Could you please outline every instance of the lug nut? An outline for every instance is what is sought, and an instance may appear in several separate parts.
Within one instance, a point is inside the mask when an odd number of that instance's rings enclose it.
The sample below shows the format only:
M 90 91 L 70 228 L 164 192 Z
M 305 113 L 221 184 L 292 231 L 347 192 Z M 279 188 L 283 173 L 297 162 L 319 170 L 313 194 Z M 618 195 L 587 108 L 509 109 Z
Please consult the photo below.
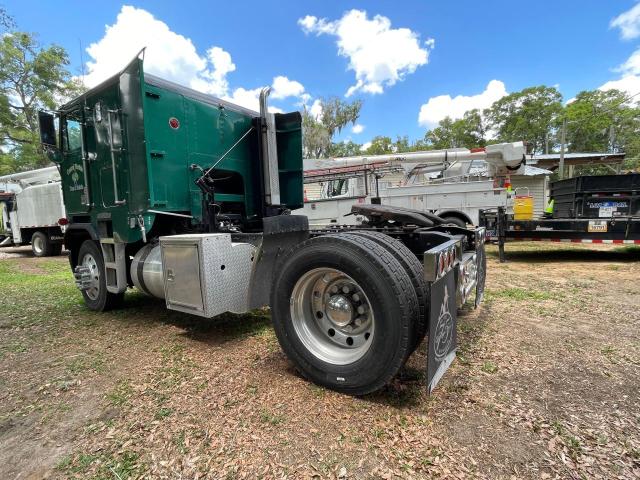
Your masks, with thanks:
M 359 294 L 355 293 L 352 296 L 353 301 L 356 302 L 360 301 L 360 297 Z
M 345 285 L 345 286 L 342 287 L 342 291 L 344 294 L 348 294 L 350 291 L 349 287 Z
M 362 305 L 361 305 L 357 307 L 357 313 L 361 315 L 366 313 L 367 309 L 366 306 Z

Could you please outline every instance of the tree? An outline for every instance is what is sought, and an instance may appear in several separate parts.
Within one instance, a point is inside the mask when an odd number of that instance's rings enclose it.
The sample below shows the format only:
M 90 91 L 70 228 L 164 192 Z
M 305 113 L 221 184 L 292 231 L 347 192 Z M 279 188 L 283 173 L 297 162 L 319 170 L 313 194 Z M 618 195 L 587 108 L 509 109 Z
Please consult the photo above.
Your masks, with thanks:
M 0 6 L 0 26 L 4 32 L 5 31 L 11 30 L 15 28 L 15 22 L 12 16 L 9 15 L 5 8 Z
M 625 152 L 629 160 L 625 162 L 625 168 L 634 168 L 638 166 L 637 158 L 640 153 L 640 110 L 637 104 L 631 103 L 625 93 L 617 90 L 601 91 L 582 91 L 576 96 L 575 100 L 566 106 L 565 111 L 567 122 L 567 147 L 570 152 Z M 582 168 L 581 173 L 605 173 L 608 169 L 596 168 Z
M 303 112 L 303 143 L 304 153 L 306 158 L 325 158 L 330 155 L 333 136 L 338 133 L 349 123 L 355 124 L 359 117 L 362 103 L 359 99 L 353 102 L 346 102 L 338 98 L 334 97 L 327 99 L 321 99 L 320 104 L 322 113 L 317 117 L 312 114 L 306 108 Z
M 456 120 L 447 117 L 439 122 L 438 126 L 425 134 L 425 143 L 435 149 L 462 148 L 469 148 L 482 147 L 486 145 L 486 129 L 485 121 L 479 111 L 479 110 L 475 109 L 464 113 L 463 118 Z
M 368 155 L 378 155 L 392 153 L 393 151 L 393 143 L 390 137 L 386 136 L 376 136 L 371 139 L 371 145 L 366 149 L 364 153 Z
M 635 105 L 628 102 L 627 95 L 617 90 L 601 91 L 582 91 L 576 96 L 575 100 L 566 106 L 565 112 L 567 120 L 567 140 L 569 151 L 578 152 L 608 152 L 625 151 L 630 141 L 637 137 L 640 129 L 640 109 Z
M 548 139 L 553 136 L 558 125 L 560 115 L 563 109 L 562 104 L 562 96 L 555 87 L 537 86 L 523 89 L 522 91 L 512 93 L 494 102 L 492 106 L 484 112 L 490 127 L 496 131 L 498 141 L 502 142 L 525 141 L 530 143 L 534 152 L 543 152 Z
M 39 141 L 37 112 L 41 109 L 54 109 L 61 98 L 75 96 L 82 88 L 73 79 L 67 69 L 69 62 L 67 53 L 63 48 L 55 45 L 44 48 L 40 46 L 32 34 L 13 31 L 3 35 L 0 40 L 0 143 L 3 153 L 0 159 L 0 169 L 5 173 L 44 166 L 49 163 L 42 151 Z
M 349 140 L 347 141 L 332 143 L 330 147 L 328 152 L 330 157 L 341 157 L 356 156 L 361 154 L 362 145 Z

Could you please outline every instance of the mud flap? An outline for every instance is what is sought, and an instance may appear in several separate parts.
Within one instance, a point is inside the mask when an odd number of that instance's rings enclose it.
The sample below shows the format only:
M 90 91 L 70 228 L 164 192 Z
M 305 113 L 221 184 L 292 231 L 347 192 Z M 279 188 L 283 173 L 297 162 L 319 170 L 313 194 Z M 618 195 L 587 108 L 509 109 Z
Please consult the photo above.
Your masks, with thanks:
M 249 300 L 250 308 L 259 308 L 269 304 L 270 295 L 279 262 L 296 246 L 309 238 L 308 220 L 306 216 L 294 215 L 283 215 L 263 218 L 263 232 L 262 241 L 259 247 L 254 264 L 249 291 L 250 298 Z
M 475 304 L 475 308 L 477 308 L 483 299 L 486 280 L 487 262 L 485 246 L 486 231 L 483 227 L 476 237 L 476 251 L 477 273 Z
M 455 358 L 456 352 L 457 309 L 456 304 L 456 272 L 452 269 L 439 279 L 431 284 L 430 293 L 429 330 L 427 364 L 427 376 L 428 392 L 431 393 L 445 373 Z

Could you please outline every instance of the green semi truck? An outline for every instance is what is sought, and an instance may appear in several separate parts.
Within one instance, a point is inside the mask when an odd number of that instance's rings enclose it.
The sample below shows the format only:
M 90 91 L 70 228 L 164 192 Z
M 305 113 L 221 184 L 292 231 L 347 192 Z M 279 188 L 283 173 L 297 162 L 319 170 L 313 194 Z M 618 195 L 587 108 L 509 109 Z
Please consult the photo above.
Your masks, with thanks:
M 150 295 L 164 299 L 169 309 L 209 318 L 225 312 L 241 313 L 269 304 L 274 327 L 283 350 L 303 375 L 314 382 L 350 394 L 366 394 L 388 384 L 429 331 L 429 389 L 433 388 L 455 356 L 455 310 L 474 294 L 479 303 L 485 279 L 484 229 L 448 224 L 433 214 L 381 205 L 357 205 L 358 214 L 369 218 L 364 227 L 309 230 L 307 218 L 289 213 L 303 205 L 302 138 L 301 113 L 270 114 L 267 105 L 269 88 L 262 89 L 258 113 L 144 73 L 142 58 L 136 57 L 124 70 L 53 112 L 39 112 L 42 145 L 60 169 L 66 214 L 64 240 L 76 282 L 89 309 L 102 311 L 121 306 L 126 289 L 134 287 Z

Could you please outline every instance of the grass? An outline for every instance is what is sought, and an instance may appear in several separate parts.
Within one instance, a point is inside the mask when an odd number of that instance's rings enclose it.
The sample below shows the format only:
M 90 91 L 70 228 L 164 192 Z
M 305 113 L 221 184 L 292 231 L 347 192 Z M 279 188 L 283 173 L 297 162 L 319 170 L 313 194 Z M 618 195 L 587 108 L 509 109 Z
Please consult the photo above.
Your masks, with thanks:
M 482 371 L 491 374 L 496 373 L 498 370 L 498 366 L 492 362 L 490 361 L 485 361 L 482 367 Z
M 80 453 L 74 457 L 70 456 L 64 457 L 57 465 L 57 469 L 65 473 L 67 477 L 73 476 L 75 478 L 89 478 L 93 480 L 127 480 L 133 478 L 140 478 L 140 475 L 146 470 L 146 466 L 140 462 L 140 454 L 129 450 L 123 450 L 114 455 L 108 454 L 94 454 Z
M 70 361 L 67 367 L 67 371 L 71 374 L 75 375 L 83 373 L 87 371 L 92 371 L 100 374 L 105 372 L 105 358 L 103 353 L 99 352 L 97 353 L 93 353 L 89 355 L 83 355 Z
M 129 381 L 127 380 L 120 380 L 116 385 L 116 386 L 111 392 L 107 394 L 107 399 L 115 406 L 121 406 L 125 404 L 133 394 L 133 390 Z
M 534 300 L 552 300 L 558 298 L 561 294 L 557 292 L 552 293 L 529 289 L 514 287 L 497 290 L 491 290 L 487 291 L 489 298 L 501 298 L 519 301 Z
M 262 409 L 260 413 L 260 418 L 261 422 L 275 426 L 282 424 L 285 420 L 285 416 L 283 415 L 272 412 L 266 409 Z
M 25 270 L 17 260 L 10 259 L 0 262 L 0 308 L 10 320 L 10 324 L 3 327 L 26 327 L 41 323 L 49 322 L 59 314 L 66 313 L 79 309 L 82 303 L 82 299 L 74 285 L 71 272 L 66 264 L 55 261 L 41 261 L 33 264 L 34 271 Z
M 157 420 L 161 420 L 168 417 L 173 413 L 173 409 L 165 407 L 162 407 L 155 413 L 154 418 Z

